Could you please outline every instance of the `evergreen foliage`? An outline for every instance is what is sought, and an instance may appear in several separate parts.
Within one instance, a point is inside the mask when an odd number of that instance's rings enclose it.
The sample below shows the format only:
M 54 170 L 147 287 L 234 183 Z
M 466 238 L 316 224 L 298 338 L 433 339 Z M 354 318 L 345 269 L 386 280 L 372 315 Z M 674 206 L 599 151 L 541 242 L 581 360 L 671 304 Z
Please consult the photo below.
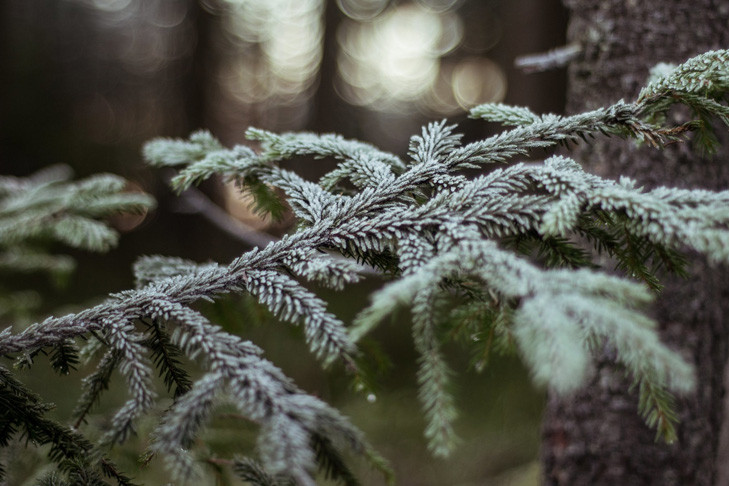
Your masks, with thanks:
M 39 272 L 49 274 L 58 285 L 74 270 L 74 260 L 69 256 L 50 253 L 51 245 L 57 243 L 89 251 L 106 251 L 118 243 L 119 234 L 101 218 L 120 213 L 139 213 L 154 207 L 154 200 L 146 194 L 123 191 L 128 183 L 117 176 L 102 174 L 79 181 L 70 181 L 71 171 L 67 166 L 52 166 L 26 178 L 0 177 L 0 270 L 3 276 L 13 277 L 19 273 Z M 26 387 L 6 367 L 0 367 L 0 414 L 0 445 L 6 447 L 14 440 L 22 438 L 38 446 L 50 445 L 49 458 L 58 464 L 61 475 L 53 473 L 40 478 L 40 484 L 107 484 L 104 478 L 111 478 L 119 485 L 132 485 L 131 481 L 90 441 L 78 431 L 47 418 L 46 413 L 54 408 Z M 25 350 L 17 356 L 16 367 L 30 367 L 38 353 L 46 354 L 53 369 L 64 375 L 76 370 L 81 358 L 74 339 L 62 339 L 46 347 Z M 34 291 L 5 291 L 7 284 L 0 287 L 0 317 L 16 317 L 40 304 L 40 296 Z M 113 365 L 108 368 L 107 383 L 112 369 Z M 0 479 L 4 476 L 4 468 L 0 468 Z
M 118 243 L 119 234 L 113 228 L 104 222 L 103 218 L 119 213 L 140 213 L 154 206 L 154 200 L 146 194 L 124 191 L 127 183 L 122 178 L 108 174 L 101 174 L 79 181 L 70 181 L 71 171 L 67 166 L 52 166 L 25 178 L 5 176 L 0 177 L 0 273 L 4 276 L 40 272 L 49 274 L 56 283 L 62 283 L 74 268 L 74 260 L 68 256 L 49 253 L 49 245 L 54 242 L 61 242 L 69 247 L 98 252 L 107 251 Z M 0 317 L 8 315 L 15 316 L 38 305 L 40 297 L 33 291 L 22 291 L 6 292 L 3 285 L 0 289 Z
M 586 382 L 595 353 L 609 348 L 633 379 L 640 397 L 640 412 L 659 437 L 671 443 L 676 437 L 672 393 L 690 393 L 694 385 L 693 367 L 659 340 L 655 324 L 644 312 L 660 285 L 655 274 L 661 268 L 682 272 L 681 251 L 698 251 L 717 264 L 729 263 L 729 192 L 660 188 L 645 190 L 627 177 L 615 182 L 587 173 L 569 157 L 553 156 L 537 164 L 514 163 L 533 149 L 573 144 L 598 135 L 629 137 L 659 148 L 697 130 L 694 141 L 712 149 L 710 120 L 729 125 L 729 50 L 705 53 L 652 80 L 634 103 L 623 102 L 575 116 L 537 115 L 527 109 L 494 104 L 473 108 L 471 116 L 516 127 L 497 135 L 464 145 L 454 127 L 443 122 L 431 123 L 411 139 L 408 161 L 340 136 L 305 133 L 278 134 L 250 128 L 247 138 L 261 145 L 258 151 L 241 145 L 227 150 L 207 132 L 196 132 L 187 141 L 159 139 L 145 145 L 144 156 L 151 165 L 180 168 L 172 183 L 178 192 L 213 175 L 234 181 L 255 196 L 258 209 L 277 215 L 287 204 L 300 223 L 294 232 L 266 246 L 245 253 L 228 264 L 198 263 L 160 256 L 144 257 L 134 266 L 138 288 L 114 294 L 105 302 L 76 314 L 49 318 L 14 334 L 9 328 L 0 333 L 0 355 L 24 359 L 44 350 L 58 369 L 67 372 L 79 365 L 75 341 L 87 338 L 83 358 L 101 357 L 94 372 L 86 378 L 74 419 L 77 428 L 107 386 L 115 368 L 124 377 L 130 394 L 94 451 L 126 440 L 140 417 L 153 411 L 160 398 L 151 378 L 158 372 L 173 400 L 153 434 L 151 450 L 180 482 L 194 478 L 199 468 L 191 453 L 196 435 L 222 399 L 233 403 L 244 417 L 260 425 L 257 447 L 260 461 L 236 458 L 231 464 L 235 475 L 256 485 L 315 484 L 316 469 L 344 485 L 358 484 L 340 452 L 347 450 L 363 456 L 388 475 L 387 466 L 346 418 L 319 399 L 305 393 L 263 356 L 261 349 L 211 322 L 191 304 L 231 293 L 248 292 L 281 319 L 301 327 L 311 352 L 329 366 L 341 362 L 359 384 L 368 383 L 357 342 L 400 306 L 411 308 L 413 341 L 419 356 L 418 382 L 429 444 L 436 455 L 447 455 L 457 442 L 453 429 L 457 409 L 450 388 L 451 371 L 441 349 L 446 340 L 467 336 L 477 367 L 482 368 L 492 352 L 516 349 L 530 368 L 535 382 L 565 395 Z M 328 310 L 325 302 L 301 284 L 301 278 L 340 289 L 361 278 L 359 265 L 334 253 L 368 264 L 390 278 L 349 327 Z M 42 405 L 4 368 L 0 398 L 6 402 L 0 441 L 5 445 L 19 427 L 32 435 L 45 424 Z M 80 484 L 73 474 L 93 474 L 106 459 L 85 459 L 86 443 L 78 440 L 68 452 L 65 429 L 38 439 L 53 444 L 51 458 L 60 464 L 60 475 L 48 476 L 43 484 Z M 106 233 L 76 214 L 52 229 L 65 242 L 103 249 Z M 336 159 L 339 165 L 316 183 L 305 180 L 279 163 L 300 156 Z M 676 102 L 690 106 L 695 118 L 677 126 L 667 125 L 667 110 Z M 197 361 L 205 371 L 193 380 L 182 359 Z M 624 276 L 608 275 L 605 261 L 623 271 Z M 462 169 L 489 169 L 469 179 Z M 35 207 L 32 194 L 23 203 Z

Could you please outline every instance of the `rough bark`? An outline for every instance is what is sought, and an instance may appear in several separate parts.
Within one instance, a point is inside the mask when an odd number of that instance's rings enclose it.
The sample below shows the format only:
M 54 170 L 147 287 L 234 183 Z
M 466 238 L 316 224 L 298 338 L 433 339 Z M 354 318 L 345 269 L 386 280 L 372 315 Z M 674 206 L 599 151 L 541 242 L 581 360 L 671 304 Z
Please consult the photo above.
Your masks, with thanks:
M 729 285 L 723 275 L 727 269 L 711 269 L 702 258 L 692 256 L 688 269 L 693 276 L 686 280 L 675 277 L 664 277 L 665 288 L 655 304 L 653 313 L 660 324 L 662 339 L 696 365 L 698 384 L 695 394 L 679 399 L 680 422 L 677 443 L 670 445 L 654 441 L 654 434 L 637 414 L 637 393 L 627 391 L 631 383 L 612 363 L 608 351 L 601 359 L 591 383 L 582 391 L 569 398 L 549 397 L 543 430 L 544 483 L 550 485 L 710 485 L 715 483 L 724 391 L 723 372 L 727 357 L 728 334 L 725 316 L 729 316 Z M 570 67 L 567 112 L 577 112 L 612 103 L 620 99 L 633 100 L 647 77 L 649 69 L 660 61 L 677 63 L 706 50 L 727 47 L 729 43 L 729 0 L 663 0 L 659 2 L 645 2 L 638 0 L 564 0 L 572 13 L 567 39 L 583 44 L 583 55 Z M 592 171 L 608 176 L 629 175 L 648 187 L 663 185 L 692 188 L 729 189 L 729 164 L 728 137 L 723 132 L 721 152 L 710 160 L 698 157 L 688 144 L 679 144 L 662 151 L 636 146 L 632 141 L 602 140 L 581 147 L 573 154 Z

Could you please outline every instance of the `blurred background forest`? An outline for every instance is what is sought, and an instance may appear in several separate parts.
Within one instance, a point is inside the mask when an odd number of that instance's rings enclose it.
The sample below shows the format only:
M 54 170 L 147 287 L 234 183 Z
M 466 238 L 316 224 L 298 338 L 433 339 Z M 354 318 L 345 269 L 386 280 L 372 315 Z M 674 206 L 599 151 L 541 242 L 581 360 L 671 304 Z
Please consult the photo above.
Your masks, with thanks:
M 410 136 L 428 121 L 445 118 L 459 125 L 467 141 L 486 136 L 499 128 L 465 118 L 466 109 L 491 100 L 527 106 L 536 112 L 562 112 L 564 103 L 564 71 L 526 74 L 514 68 L 514 58 L 564 45 L 567 16 L 558 0 L 5 0 L 0 3 L 0 174 L 24 176 L 51 164 L 68 164 L 79 177 L 101 172 L 118 173 L 158 199 L 158 207 L 144 218 L 122 218 L 115 225 L 125 233 L 118 248 L 103 256 L 71 251 L 79 267 L 63 287 L 38 277 L 5 278 L 4 285 L 39 289 L 45 299 L 31 320 L 88 306 L 108 293 L 133 287 L 131 267 L 136 257 L 147 254 L 175 255 L 199 261 L 227 261 L 251 248 L 252 243 L 225 229 L 229 217 L 274 237 L 288 230 L 287 221 L 276 224 L 256 219 L 231 186 L 205 184 L 203 203 L 191 196 L 176 197 L 165 186 L 165 175 L 145 168 L 140 153 L 143 142 L 158 136 L 184 137 L 198 128 L 206 128 L 228 145 L 245 143 L 244 132 L 249 125 L 276 131 L 338 132 L 404 156 Z M 453 368 L 465 372 L 458 378 L 456 394 L 463 415 L 457 425 L 464 441 L 450 460 L 435 460 L 427 453 L 416 393 L 414 353 L 407 325 L 385 325 L 373 336 L 390 362 L 382 374 L 379 394 L 368 399 L 348 390 L 345 377 L 323 372 L 292 329 L 278 324 L 254 325 L 256 310 L 235 299 L 208 308 L 218 323 L 261 345 L 271 359 L 299 384 L 349 415 L 394 467 L 401 485 L 536 484 L 542 392 L 533 389 L 517 359 L 493 359 L 480 374 L 469 367 L 469 356 L 449 355 Z M 52 379 L 42 364 L 22 379 L 58 406 L 53 414 L 62 419 L 77 398 L 79 374 Z M 248 447 L 245 427 L 220 416 L 209 426 L 210 452 L 223 457 L 233 443 Z M 364 306 L 368 293 L 381 283 L 373 277 L 344 294 L 320 292 L 345 322 Z M 324 173 L 327 162 L 302 160 L 291 165 L 308 178 Z M 121 465 L 134 463 L 144 444 L 119 449 Z M 162 485 L 155 462 L 138 479 Z M 99 411 L 124 401 L 123 391 L 111 391 Z M 40 466 L 31 454 L 17 459 L 29 472 Z M 365 473 L 365 485 L 380 479 Z M 6 318 L 1 327 L 20 322 Z

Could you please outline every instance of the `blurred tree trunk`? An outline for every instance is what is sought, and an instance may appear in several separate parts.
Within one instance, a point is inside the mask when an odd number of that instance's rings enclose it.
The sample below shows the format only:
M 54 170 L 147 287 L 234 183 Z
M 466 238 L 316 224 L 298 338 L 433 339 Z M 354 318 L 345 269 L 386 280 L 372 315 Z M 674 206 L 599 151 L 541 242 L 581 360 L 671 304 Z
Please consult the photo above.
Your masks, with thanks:
M 209 126 L 208 105 L 209 89 L 211 72 L 214 72 L 211 66 L 214 62 L 215 54 L 214 50 L 211 46 L 211 32 L 215 20 L 212 14 L 202 7 L 199 0 L 188 0 L 188 20 L 192 26 L 191 30 L 194 37 L 192 52 L 189 61 L 188 72 L 183 75 L 187 85 L 183 88 L 183 98 L 186 102 L 186 122 L 182 128 L 182 133 L 186 134 Z
M 729 459 L 717 460 L 723 412 L 723 373 L 727 357 L 729 302 L 729 283 L 718 269 L 711 269 L 702 258 L 690 257 L 688 280 L 670 276 L 663 278 L 666 287 L 654 305 L 654 317 L 660 322 L 662 339 L 696 365 L 698 384 L 695 394 L 678 399 L 680 418 L 677 443 L 670 445 L 654 441 L 654 434 L 637 414 L 637 394 L 627 390 L 631 383 L 613 366 L 608 352 L 601 358 L 592 382 L 582 391 L 569 398 L 549 397 L 543 431 L 544 483 L 550 485 L 715 485 L 719 464 Z M 729 46 L 729 0 L 664 0 L 660 2 L 645 2 L 637 0 L 564 0 L 572 14 L 567 40 L 581 43 L 584 49 L 581 57 L 570 66 L 567 111 L 573 113 L 613 103 L 620 99 L 633 100 L 646 79 L 650 68 L 659 62 L 679 62 L 704 51 Z M 677 144 L 662 151 L 637 146 L 630 141 L 600 139 L 590 145 L 583 145 L 573 154 L 592 171 L 614 178 L 622 174 L 634 178 L 647 187 L 662 185 L 719 190 L 729 188 L 729 157 L 727 132 L 722 129 L 722 150 L 712 159 L 701 158 L 691 151 L 690 143 Z
M 339 48 L 337 37 L 337 31 L 345 17 L 335 2 L 324 2 L 323 22 L 322 57 L 319 69 L 317 90 L 314 95 L 313 115 L 308 125 L 312 131 L 323 133 L 328 132 L 343 133 L 342 124 L 346 124 L 349 117 L 344 113 L 346 109 L 344 100 L 337 93 L 335 82 L 337 75 L 337 56 Z

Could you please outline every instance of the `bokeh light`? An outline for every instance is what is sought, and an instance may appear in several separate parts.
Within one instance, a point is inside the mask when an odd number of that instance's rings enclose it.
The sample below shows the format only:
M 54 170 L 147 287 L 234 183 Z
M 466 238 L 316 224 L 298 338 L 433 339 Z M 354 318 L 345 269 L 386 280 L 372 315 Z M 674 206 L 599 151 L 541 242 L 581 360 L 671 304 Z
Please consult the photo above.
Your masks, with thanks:
M 344 21 L 337 32 L 340 49 L 338 60 L 338 87 L 341 95 L 352 104 L 372 107 L 379 110 L 401 110 L 404 104 L 410 104 L 424 97 L 435 81 L 439 70 L 440 57 L 456 48 L 462 35 L 460 19 L 452 12 L 435 12 L 416 4 L 406 4 L 391 9 L 369 23 L 361 23 L 350 20 Z
M 340 26 L 338 33 L 339 46 L 337 90 L 349 103 L 380 111 L 402 112 L 416 108 L 437 114 L 452 114 L 480 103 L 503 100 L 507 84 L 503 70 L 494 62 L 486 58 L 476 57 L 454 61 L 447 57 L 460 46 L 463 36 L 463 22 L 454 9 L 458 0 L 420 0 L 416 3 L 406 4 L 391 8 L 367 23 L 348 19 Z M 349 18 L 356 19 L 369 16 L 382 6 L 373 1 L 365 2 L 339 0 Z
M 338 7 L 345 15 L 354 20 L 359 21 L 365 21 L 372 20 L 385 10 L 385 9 L 389 4 L 389 0 L 335 0 Z
M 200 0 L 199 6 L 213 16 L 218 27 L 209 39 L 179 37 L 194 28 L 195 16 L 187 2 L 124 0 L 75 0 L 97 11 L 99 22 L 109 29 L 116 29 L 124 41 L 113 45 L 114 52 L 98 52 L 122 61 L 125 70 L 135 76 L 145 76 L 160 72 L 170 63 L 189 58 L 201 41 L 213 55 L 205 64 L 211 85 L 207 87 L 209 110 L 217 121 L 213 123 L 232 133 L 240 132 L 238 126 L 252 124 L 280 130 L 297 129 L 305 125 L 312 110 L 324 54 L 324 9 L 338 9 L 340 22 L 326 26 L 334 32 L 336 43 L 327 45 L 336 60 L 334 85 L 337 93 L 345 102 L 374 112 L 405 114 L 419 111 L 431 116 L 453 115 L 476 104 L 504 99 L 506 82 L 502 68 L 473 49 L 489 47 L 500 34 L 492 25 L 489 14 L 478 20 L 491 32 L 489 39 L 470 39 L 465 36 L 466 21 L 459 12 L 463 0 L 413 0 L 407 3 L 387 0 Z M 87 113 L 104 112 L 103 99 L 87 103 Z M 122 119 L 118 107 L 114 107 L 117 122 Z
M 444 12 L 448 10 L 454 9 L 462 0 L 417 0 L 417 3 L 430 10 L 436 12 Z
M 224 30 L 237 51 L 229 54 L 230 59 L 222 67 L 223 88 L 243 103 L 257 103 L 269 100 L 278 104 L 296 104 L 315 82 L 322 55 L 321 40 L 323 35 L 322 16 L 322 2 L 318 0 L 269 0 L 265 2 L 253 0 L 225 0 L 229 8 L 225 20 Z
M 461 108 L 468 109 L 476 105 L 489 102 L 500 102 L 505 97 L 507 84 L 504 72 L 496 63 L 486 58 L 475 57 L 462 60 L 456 65 L 452 75 L 452 84 L 454 96 Z
M 101 11 L 110 12 L 118 12 L 122 11 L 126 9 L 132 4 L 132 0 L 91 0 L 90 2 L 92 6 Z

